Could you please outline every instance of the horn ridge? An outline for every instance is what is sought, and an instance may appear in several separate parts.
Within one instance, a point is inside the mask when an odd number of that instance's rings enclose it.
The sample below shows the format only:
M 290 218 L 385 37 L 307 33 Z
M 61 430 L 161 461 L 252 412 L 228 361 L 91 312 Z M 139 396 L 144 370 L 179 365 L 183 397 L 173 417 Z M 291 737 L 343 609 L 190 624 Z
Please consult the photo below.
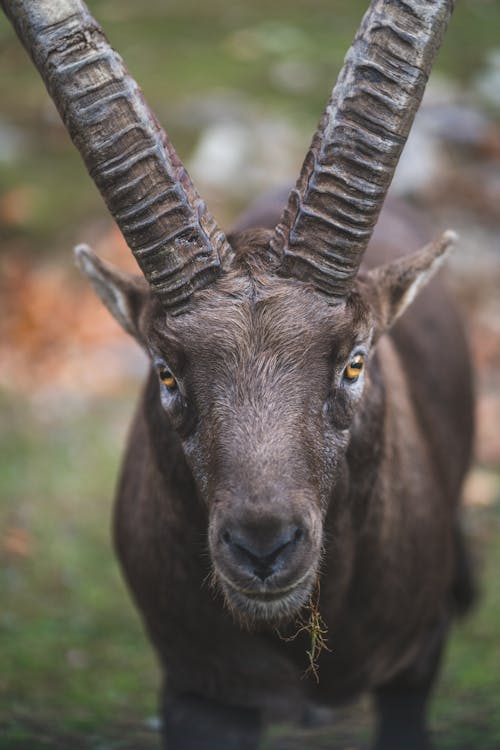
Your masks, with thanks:
M 425 88 L 426 82 L 455 4 L 454 0 L 372 0 L 350 50 L 305 159 L 298 180 L 271 241 L 271 249 L 282 259 L 280 273 L 315 283 L 319 290 L 333 297 L 344 297 L 352 286 L 364 252 L 369 241 Z
M 147 105 L 139 88 L 126 69 L 121 58 L 110 46 L 102 30 L 81 0 L 1 0 L 1 4 L 33 59 L 90 174 L 122 232 L 146 279 L 163 304 L 174 311 L 185 310 L 194 291 L 214 281 L 231 255 L 231 248 L 198 194 L 171 143 Z

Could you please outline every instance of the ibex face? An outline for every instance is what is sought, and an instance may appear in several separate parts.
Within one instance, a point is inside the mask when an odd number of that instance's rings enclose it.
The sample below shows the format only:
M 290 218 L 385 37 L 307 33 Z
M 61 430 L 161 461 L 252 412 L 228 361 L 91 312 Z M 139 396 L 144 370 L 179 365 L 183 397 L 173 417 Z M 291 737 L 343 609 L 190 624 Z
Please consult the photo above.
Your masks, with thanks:
M 261 259 L 267 255 L 267 242 L 259 247 L 250 235 L 247 240 L 254 258 L 247 254 L 247 270 L 241 267 L 199 298 L 194 312 L 168 320 L 157 306 L 144 319 L 143 336 L 158 372 L 162 406 L 178 430 L 202 500 L 207 504 L 209 517 L 208 542 L 216 578 L 232 611 L 247 621 L 274 620 L 297 610 L 307 597 L 316 576 L 322 544 L 322 521 L 341 473 L 342 456 L 348 441 L 350 423 L 362 394 L 364 378 L 356 369 L 369 350 L 372 328 L 369 310 L 356 293 L 346 303 L 332 307 L 313 290 L 265 272 Z
M 115 272 L 84 247 L 78 249 L 79 262 L 110 311 L 146 350 L 158 374 L 159 404 L 178 433 L 197 486 L 199 497 L 208 509 L 208 543 L 215 576 L 233 613 L 249 625 L 262 621 L 275 622 L 296 612 L 306 600 L 317 575 L 323 539 L 323 520 L 328 509 L 331 518 L 349 510 L 336 502 L 336 493 L 345 478 L 344 455 L 349 441 L 351 425 L 369 382 L 367 365 L 372 344 L 411 300 L 420 285 L 438 267 L 451 240 L 450 235 L 416 255 L 361 277 L 346 297 L 335 303 L 311 286 L 277 275 L 276 259 L 268 248 L 272 233 L 265 230 L 251 230 L 229 239 L 236 255 L 230 270 L 207 290 L 197 292 L 194 309 L 177 316 L 168 313 L 146 286 Z

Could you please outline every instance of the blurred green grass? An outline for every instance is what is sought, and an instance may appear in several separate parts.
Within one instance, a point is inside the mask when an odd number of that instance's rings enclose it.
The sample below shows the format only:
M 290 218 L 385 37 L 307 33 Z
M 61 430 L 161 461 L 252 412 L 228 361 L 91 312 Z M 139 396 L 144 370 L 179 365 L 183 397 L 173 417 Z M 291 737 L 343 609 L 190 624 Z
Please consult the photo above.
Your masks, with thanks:
M 153 655 L 146 644 L 138 618 L 128 599 L 114 559 L 109 534 L 111 501 L 124 429 L 123 414 L 128 411 L 123 399 L 94 403 L 48 419 L 42 407 L 37 413 L 20 403 L 3 404 L 0 431 L 0 525 L 3 541 L 0 580 L 0 725 L 10 725 L 14 735 L 26 721 L 64 730 L 68 727 L 82 729 L 116 720 L 127 721 L 130 715 L 143 720 L 155 713 L 157 678 Z

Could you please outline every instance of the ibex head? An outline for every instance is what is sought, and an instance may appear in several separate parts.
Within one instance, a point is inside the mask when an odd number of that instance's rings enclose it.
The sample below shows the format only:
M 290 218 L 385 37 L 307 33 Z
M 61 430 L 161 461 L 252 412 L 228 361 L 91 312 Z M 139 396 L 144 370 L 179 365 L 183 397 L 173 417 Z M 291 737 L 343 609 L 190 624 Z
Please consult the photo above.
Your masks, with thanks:
M 278 227 L 273 232 L 257 228 L 225 238 L 201 201 L 167 138 L 144 103 L 141 94 L 80 0 L 57 1 L 1 0 L 37 64 L 75 142 L 143 271 L 144 279 L 129 278 L 104 263 L 83 246 L 77 250 L 80 265 L 115 318 L 145 348 L 158 375 L 158 405 L 177 432 L 208 515 L 208 542 L 215 574 L 230 607 L 246 621 L 275 621 L 297 611 L 307 598 L 320 566 L 324 516 L 346 512 L 336 501 L 345 480 L 345 454 L 353 430 L 362 429 L 355 419 L 364 395 L 370 387 L 367 365 L 377 339 L 399 316 L 440 263 L 453 238 L 451 232 L 413 256 L 365 274 L 357 274 L 453 6 L 452 0 L 373 0 L 353 44 Z

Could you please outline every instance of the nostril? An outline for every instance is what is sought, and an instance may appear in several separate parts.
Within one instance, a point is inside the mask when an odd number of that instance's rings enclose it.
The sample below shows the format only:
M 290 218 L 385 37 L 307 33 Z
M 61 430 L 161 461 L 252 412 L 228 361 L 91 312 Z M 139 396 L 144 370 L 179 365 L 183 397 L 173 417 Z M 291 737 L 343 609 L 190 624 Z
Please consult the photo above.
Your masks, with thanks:
M 220 542 L 225 548 L 220 552 L 227 557 L 227 561 L 241 569 L 252 574 L 263 581 L 284 568 L 293 560 L 295 555 L 300 553 L 307 533 L 304 527 L 291 524 L 289 526 L 279 529 L 277 534 L 274 529 L 269 530 L 264 526 L 256 526 L 249 531 L 244 528 L 233 528 L 230 532 L 228 527 L 220 531 Z
M 293 541 L 296 542 L 298 542 L 303 538 L 304 534 L 303 530 L 301 528 L 297 528 L 294 533 L 293 537 Z

